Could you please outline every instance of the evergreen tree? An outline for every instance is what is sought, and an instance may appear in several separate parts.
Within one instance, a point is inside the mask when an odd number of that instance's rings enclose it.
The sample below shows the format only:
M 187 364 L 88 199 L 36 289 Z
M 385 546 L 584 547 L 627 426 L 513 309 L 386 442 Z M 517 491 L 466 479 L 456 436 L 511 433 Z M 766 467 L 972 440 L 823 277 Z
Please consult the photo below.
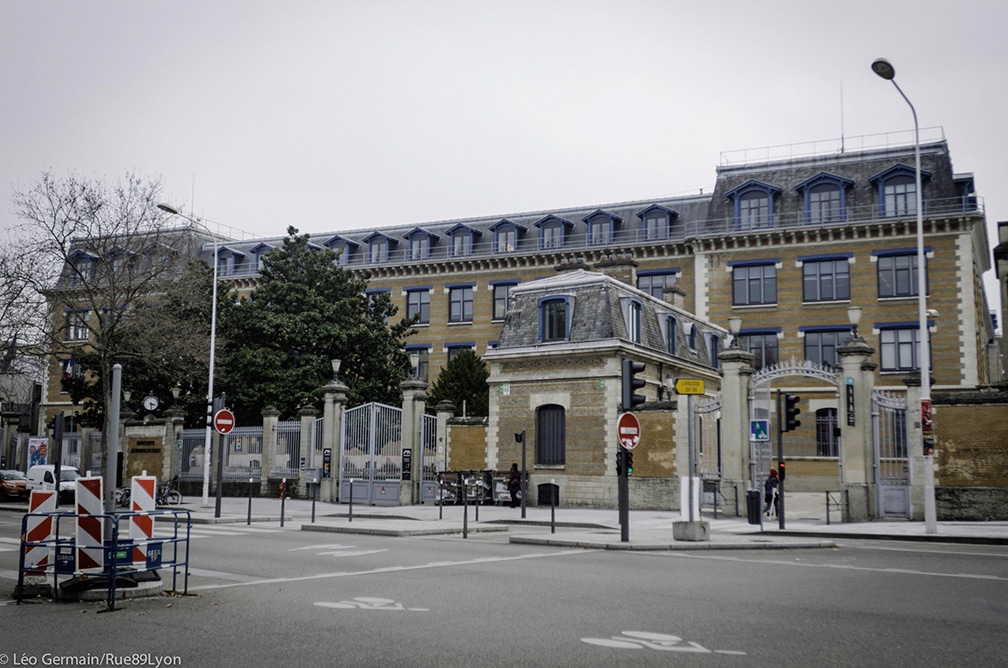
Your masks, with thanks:
M 222 305 L 218 323 L 222 334 L 220 386 L 241 424 L 254 424 L 260 420 L 263 407 L 276 406 L 284 420 L 295 418 L 299 409 L 307 404 L 322 409 L 323 387 L 332 377 L 330 359 L 341 359 L 340 380 L 349 387 L 348 400 L 350 406 L 371 401 L 398 404 L 401 399 L 400 384 L 410 368 L 403 342 L 412 330 L 408 320 L 387 324 L 397 311 L 388 294 L 366 295 L 368 273 L 355 274 L 337 265 L 337 252 L 310 245 L 308 236 L 290 227 L 282 247 L 265 254 L 259 284 L 251 297 Z
M 464 350 L 456 354 L 453 358 L 442 370 L 428 393 L 427 408 L 431 413 L 440 401 L 447 400 L 455 404 L 456 412 L 472 416 L 487 416 L 489 411 L 489 389 L 487 383 L 489 372 L 485 362 L 471 350 Z

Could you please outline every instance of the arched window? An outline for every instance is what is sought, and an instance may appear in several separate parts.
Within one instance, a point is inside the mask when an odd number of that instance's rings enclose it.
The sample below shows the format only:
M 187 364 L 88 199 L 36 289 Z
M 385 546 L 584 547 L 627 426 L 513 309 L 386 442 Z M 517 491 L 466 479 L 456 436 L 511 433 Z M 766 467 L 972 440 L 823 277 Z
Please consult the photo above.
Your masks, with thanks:
M 549 466 L 565 466 L 565 410 L 563 406 L 550 404 L 541 406 L 537 410 L 537 464 Z

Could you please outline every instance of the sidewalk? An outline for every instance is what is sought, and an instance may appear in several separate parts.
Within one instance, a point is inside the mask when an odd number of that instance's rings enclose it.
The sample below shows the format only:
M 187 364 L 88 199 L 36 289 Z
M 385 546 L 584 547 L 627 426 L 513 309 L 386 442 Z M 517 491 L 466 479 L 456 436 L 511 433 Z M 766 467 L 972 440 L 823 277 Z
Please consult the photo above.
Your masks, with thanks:
M 778 519 L 764 517 L 764 526 L 748 524 L 746 518 L 719 513 L 717 518 L 707 509 L 698 517 L 710 525 L 710 541 L 674 541 L 672 524 L 681 520 L 679 511 L 630 511 L 628 541 L 623 541 L 617 510 L 566 508 L 526 507 L 524 519 L 520 508 L 501 506 L 448 506 L 425 505 L 386 507 L 355 504 L 351 512 L 349 505 L 317 502 L 313 505 L 312 501 L 289 499 L 284 502 L 284 522 L 300 526 L 301 530 L 391 536 L 445 535 L 506 531 L 510 542 L 517 543 L 600 549 L 660 550 L 749 549 L 780 549 L 834 547 L 836 539 L 854 538 L 1008 545 L 1008 522 L 937 522 L 937 533 L 927 534 L 924 521 L 890 520 L 841 524 L 835 510 L 827 525 L 824 495 L 792 493 L 785 500 L 785 530 L 780 530 Z M 181 508 L 190 512 L 193 524 L 220 523 L 246 523 L 249 519 L 248 498 L 222 498 L 220 517 L 215 517 L 215 499 L 211 497 L 207 508 L 199 498 L 187 497 Z M 250 521 L 280 523 L 281 501 L 273 498 L 253 498 Z

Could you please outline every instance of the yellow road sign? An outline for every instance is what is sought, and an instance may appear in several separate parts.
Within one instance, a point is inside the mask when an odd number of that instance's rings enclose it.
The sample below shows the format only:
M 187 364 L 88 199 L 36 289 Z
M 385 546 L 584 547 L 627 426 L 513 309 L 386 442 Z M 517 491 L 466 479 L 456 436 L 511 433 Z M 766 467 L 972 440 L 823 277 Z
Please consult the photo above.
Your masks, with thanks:
M 705 390 L 704 380 L 700 379 L 677 379 L 675 383 L 675 390 L 677 394 L 684 395 L 693 395 L 704 394 Z

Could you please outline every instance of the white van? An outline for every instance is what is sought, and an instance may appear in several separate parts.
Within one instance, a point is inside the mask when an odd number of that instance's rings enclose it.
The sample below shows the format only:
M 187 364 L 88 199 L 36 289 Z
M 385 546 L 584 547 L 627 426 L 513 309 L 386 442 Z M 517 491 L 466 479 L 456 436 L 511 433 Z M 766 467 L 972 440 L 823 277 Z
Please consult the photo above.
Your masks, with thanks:
M 55 465 L 36 465 L 29 468 L 27 475 L 27 489 L 29 493 L 33 490 L 51 490 L 55 488 Z M 75 482 L 81 475 L 78 469 L 72 466 L 60 466 L 60 473 L 59 496 L 60 500 L 73 500 L 75 491 Z

